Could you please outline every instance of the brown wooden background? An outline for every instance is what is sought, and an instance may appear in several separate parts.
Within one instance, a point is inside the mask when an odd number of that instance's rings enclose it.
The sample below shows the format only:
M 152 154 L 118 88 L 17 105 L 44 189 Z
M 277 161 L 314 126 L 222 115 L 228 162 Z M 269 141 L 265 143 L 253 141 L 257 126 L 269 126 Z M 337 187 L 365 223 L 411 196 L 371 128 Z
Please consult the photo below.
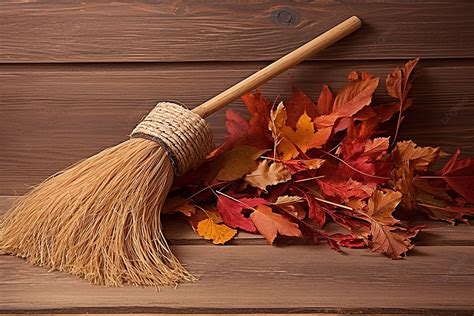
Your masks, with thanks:
M 195 106 L 275 59 L 353 14 L 360 16 L 365 24 L 357 33 L 264 86 L 262 91 L 271 98 L 288 95 L 290 80 L 316 98 L 323 83 L 329 83 L 335 92 L 342 86 L 349 71 L 355 69 L 367 70 L 385 78 L 388 71 L 414 57 L 421 57 L 414 90 L 415 104 L 408 112 L 401 130 L 401 138 L 412 138 L 421 145 L 440 145 L 449 153 L 459 146 L 467 154 L 474 155 L 474 1 L 410 1 L 406 0 L 374 1 L 162 1 L 4 1 L 0 1 L 0 196 L 20 194 L 52 173 L 125 139 L 138 120 L 160 100 L 176 100 Z M 473 312 L 473 231 L 461 226 L 458 230 L 445 229 L 424 238 L 413 257 L 396 263 L 364 251 L 350 251 L 347 257 L 322 248 L 298 246 L 287 248 L 267 247 L 259 237 L 242 235 L 233 243 L 246 246 L 213 247 L 190 232 L 170 233 L 178 255 L 203 280 L 176 290 L 166 289 L 159 297 L 153 289 L 106 289 L 91 286 L 64 274 L 48 274 L 42 268 L 31 268 L 19 259 L 1 256 L 0 264 L 0 306 L 3 311 L 131 312 L 302 312 L 442 313 L 455 310 L 461 313 Z M 218 141 L 223 139 L 223 110 L 210 119 Z M 10 200 L 1 198 L 0 212 L 5 210 Z M 232 107 L 242 110 L 242 104 L 236 101 Z

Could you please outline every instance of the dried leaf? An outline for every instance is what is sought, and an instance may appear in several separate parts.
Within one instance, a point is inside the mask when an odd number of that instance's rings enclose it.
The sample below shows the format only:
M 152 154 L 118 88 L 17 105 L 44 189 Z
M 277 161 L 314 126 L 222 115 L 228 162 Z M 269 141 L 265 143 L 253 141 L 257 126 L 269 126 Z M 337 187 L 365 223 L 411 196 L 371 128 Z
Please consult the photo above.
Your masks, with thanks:
M 270 163 L 269 160 L 264 159 L 259 163 L 257 168 L 251 173 L 246 176 L 245 179 L 247 182 L 253 186 L 266 191 L 267 186 L 276 185 L 276 184 L 288 181 L 291 179 L 291 175 L 287 168 L 286 168 L 284 164 L 277 162 Z
M 197 225 L 197 234 L 207 240 L 212 240 L 213 244 L 223 244 L 231 239 L 236 235 L 237 231 L 233 229 L 222 223 L 218 223 L 211 218 L 200 221 Z
M 377 221 L 386 225 L 398 223 L 398 221 L 391 215 L 395 210 L 396 206 L 400 203 L 402 195 L 400 192 L 393 191 L 389 190 L 376 190 L 371 197 L 368 202 L 368 215 L 373 219 Z
M 298 156 L 300 152 L 306 153 L 307 150 L 320 147 L 326 143 L 331 133 L 331 129 L 327 128 L 323 128 L 316 131 L 311 118 L 304 112 L 296 124 L 296 129 L 286 125 L 281 128 L 280 132 L 281 138 L 281 142 L 278 144 L 277 149 L 282 155 L 282 160 L 289 160 Z
M 234 228 L 240 228 L 250 232 L 256 232 L 256 228 L 250 219 L 243 216 L 245 215 L 241 212 L 245 209 L 252 209 L 259 205 L 265 204 L 268 202 L 266 200 L 259 198 L 254 198 L 232 199 L 223 195 L 219 194 L 217 198 L 217 210 L 223 219 L 224 223 Z
M 217 158 L 213 165 L 222 166 L 216 175 L 216 179 L 222 181 L 230 181 L 238 179 L 251 172 L 256 169 L 258 165 L 256 161 L 266 150 L 262 150 L 254 147 L 244 145 L 235 148 L 226 152 Z
M 449 186 L 468 201 L 474 204 L 474 158 L 468 158 L 457 160 L 460 154 L 460 150 L 458 149 L 451 158 L 446 164 L 442 170 L 442 176 L 445 181 L 449 184 Z
M 296 223 L 291 222 L 279 214 L 274 213 L 271 208 L 265 205 L 260 205 L 256 207 L 256 210 L 250 216 L 250 218 L 257 228 L 260 233 L 265 237 L 270 244 L 272 244 L 276 237 L 278 233 L 282 235 L 287 236 L 301 237 L 302 235 Z

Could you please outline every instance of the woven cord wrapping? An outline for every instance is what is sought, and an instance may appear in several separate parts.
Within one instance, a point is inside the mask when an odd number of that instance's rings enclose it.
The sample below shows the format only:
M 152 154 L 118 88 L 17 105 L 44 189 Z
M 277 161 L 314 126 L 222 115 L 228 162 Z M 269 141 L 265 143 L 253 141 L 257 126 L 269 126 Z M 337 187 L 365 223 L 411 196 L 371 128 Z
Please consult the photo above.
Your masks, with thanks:
M 198 115 L 180 105 L 170 102 L 159 102 L 155 107 L 137 126 L 131 134 L 131 137 L 150 139 L 160 144 L 166 152 L 172 163 L 176 174 L 180 175 L 203 162 L 208 153 L 214 148 L 213 136 L 211 131 L 205 120 Z

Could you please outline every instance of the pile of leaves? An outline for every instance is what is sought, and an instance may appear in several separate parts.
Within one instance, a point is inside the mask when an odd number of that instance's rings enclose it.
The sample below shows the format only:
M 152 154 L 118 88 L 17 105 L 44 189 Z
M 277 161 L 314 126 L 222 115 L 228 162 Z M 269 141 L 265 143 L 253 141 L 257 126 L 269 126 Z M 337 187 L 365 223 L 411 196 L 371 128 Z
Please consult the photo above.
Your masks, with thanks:
M 451 222 L 466 221 L 466 217 L 474 215 L 474 159 L 468 158 L 460 159 L 460 150 L 456 151 L 440 170 L 430 170 L 438 158 L 449 156 L 437 147 L 420 147 L 411 140 L 397 141 L 398 134 L 404 111 L 414 103 L 409 96 L 413 81 L 413 70 L 419 60 L 415 59 L 389 73 L 385 81 L 386 91 L 392 101 L 384 104 L 374 104 L 373 95 L 379 84 L 380 79 L 369 73 L 352 71 L 348 76 L 348 82 L 335 96 L 325 84 L 318 99 L 313 100 L 300 90 L 294 88 L 292 96 L 281 102 L 271 102 L 257 91 L 242 96 L 250 117 L 249 121 L 232 109 L 226 112 L 227 135 L 223 144 L 213 151 L 202 166 L 178 179 L 166 206 L 167 212 L 179 212 L 185 215 L 198 235 L 217 244 L 223 244 L 233 238 L 239 230 L 263 235 L 271 245 L 278 236 L 287 236 L 317 243 L 324 241 L 332 248 L 340 251 L 340 247 L 359 248 L 367 247 L 394 259 L 400 258 L 413 247 L 413 239 L 424 226 L 412 224 L 412 219 L 422 215 L 426 218 Z M 393 117 L 391 137 L 385 137 L 382 128 Z

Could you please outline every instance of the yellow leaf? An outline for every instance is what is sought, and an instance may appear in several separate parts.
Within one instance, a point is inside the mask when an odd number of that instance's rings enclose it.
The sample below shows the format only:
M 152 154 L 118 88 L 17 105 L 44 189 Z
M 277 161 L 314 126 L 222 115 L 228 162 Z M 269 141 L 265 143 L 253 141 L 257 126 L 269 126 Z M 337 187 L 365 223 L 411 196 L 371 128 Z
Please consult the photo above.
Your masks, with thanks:
M 271 165 L 268 160 L 262 160 L 254 171 L 246 176 L 245 179 L 248 183 L 255 187 L 265 190 L 267 186 L 276 184 L 288 181 L 291 179 L 291 175 L 287 168 L 281 163 L 275 162 L 274 161 Z
M 300 151 L 305 152 L 310 149 L 320 147 L 326 143 L 333 130 L 329 127 L 320 129 L 316 132 L 312 120 L 305 111 L 298 120 L 296 124 L 296 130 L 286 125 L 282 127 L 280 132 L 281 140 L 276 149 L 283 155 L 282 160 L 289 160 L 298 156 L 299 154 L 298 147 Z
M 229 227 L 224 224 L 220 224 L 216 223 L 213 219 L 209 218 L 203 220 L 198 223 L 197 228 L 197 234 L 207 240 L 212 240 L 213 244 L 223 244 L 228 241 L 234 237 L 237 231 Z
M 250 146 L 243 145 L 235 148 L 225 153 L 217 158 L 213 164 L 215 165 L 222 166 L 217 174 L 216 179 L 222 181 L 232 181 L 238 179 L 251 172 L 258 166 L 256 161 L 266 150 L 257 149 L 257 148 Z

